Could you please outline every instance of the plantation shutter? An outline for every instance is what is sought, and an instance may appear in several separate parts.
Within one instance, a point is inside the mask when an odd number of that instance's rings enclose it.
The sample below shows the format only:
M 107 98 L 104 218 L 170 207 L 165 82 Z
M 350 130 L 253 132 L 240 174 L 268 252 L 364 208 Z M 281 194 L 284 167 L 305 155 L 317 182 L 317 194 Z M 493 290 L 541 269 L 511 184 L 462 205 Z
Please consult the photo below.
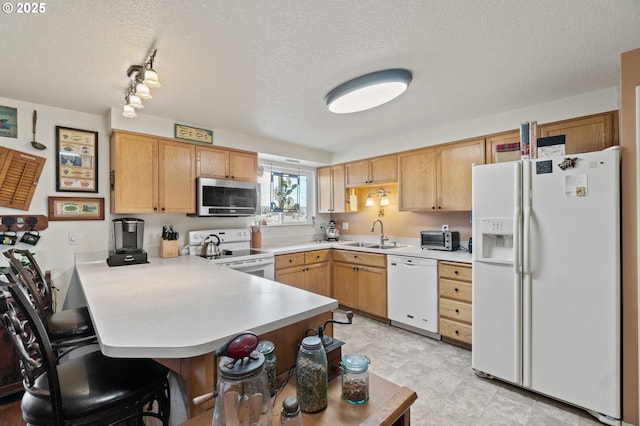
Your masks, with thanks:
M 28 210 L 46 160 L 45 158 L 32 155 L 6 148 L 0 146 L 0 206 L 23 210 Z

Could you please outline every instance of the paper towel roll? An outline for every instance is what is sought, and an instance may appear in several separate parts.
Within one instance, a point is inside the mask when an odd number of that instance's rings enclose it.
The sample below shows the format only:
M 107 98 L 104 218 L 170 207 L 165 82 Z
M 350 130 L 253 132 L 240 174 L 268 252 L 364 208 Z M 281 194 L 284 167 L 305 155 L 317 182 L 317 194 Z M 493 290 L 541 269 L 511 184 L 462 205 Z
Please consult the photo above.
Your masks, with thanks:
M 358 211 L 358 204 L 357 195 L 355 194 L 351 194 L 349 198 L 350 208 L 351 211 Z

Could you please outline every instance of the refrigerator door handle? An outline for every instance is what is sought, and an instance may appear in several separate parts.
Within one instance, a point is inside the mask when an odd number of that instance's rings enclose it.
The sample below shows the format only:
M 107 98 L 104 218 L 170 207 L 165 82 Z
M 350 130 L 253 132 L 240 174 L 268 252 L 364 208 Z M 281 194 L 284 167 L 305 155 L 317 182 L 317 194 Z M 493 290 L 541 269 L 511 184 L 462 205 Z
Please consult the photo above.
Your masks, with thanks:
M 531 203 L 531 161 L 524 160 L 523 163 L 523 184 L 522 199 L 523 207 L 522 252 L 523 271 L 522 278 L 522 296 L 521 300 L 522 320 L 521 327 L 522 333 L 521 340 L 523 360 L 522 365 L 522 385 L 525 387 L 531 387 L 532 372 L 531 371 L 532 364 L 531 331 L 531 278 L 532 270 L 531 265 L 530 250 L 532 210 Z

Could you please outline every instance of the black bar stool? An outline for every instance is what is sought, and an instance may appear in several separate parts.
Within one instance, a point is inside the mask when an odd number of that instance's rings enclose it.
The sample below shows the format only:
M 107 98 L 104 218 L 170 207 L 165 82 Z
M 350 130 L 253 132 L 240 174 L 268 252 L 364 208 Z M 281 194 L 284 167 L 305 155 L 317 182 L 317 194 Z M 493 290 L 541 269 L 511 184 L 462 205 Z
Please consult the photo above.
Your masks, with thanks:
M 28 250 L 11 249 L 2 253 L 9 261 L 11 274 L 15 282 L 23 286 L 31 296 L 32 302 L 47 330 L 53 348 L 58 354 L 58 359 L 70 351 L 79 347 L 97 343 L 94 329 L 88 311 L 86 307 L 64 310 L 55 312 L 55 307 L 53 294 L 54 286 L 46 277 L 32 255 Z M 16 255 L 26 257 L 29 265 L 25 267 Z
M 150 359 L 126 359 L 105 357 L 98 350 L 58 364 L 43 322 L 31 304 L 25 290 L 17 284 L 0 285 L 0 316 L 19 355 L 25 393 L 21 402 L 22 417 L 27 423 L 34 426 L 51 425 L 110 425 L 136 418 L 136 424 L 143 424 L 143 417 L 154 417 L 160 419 L 163 425 L 168 425 L 170 412 L 168 374 L 167 368 Z

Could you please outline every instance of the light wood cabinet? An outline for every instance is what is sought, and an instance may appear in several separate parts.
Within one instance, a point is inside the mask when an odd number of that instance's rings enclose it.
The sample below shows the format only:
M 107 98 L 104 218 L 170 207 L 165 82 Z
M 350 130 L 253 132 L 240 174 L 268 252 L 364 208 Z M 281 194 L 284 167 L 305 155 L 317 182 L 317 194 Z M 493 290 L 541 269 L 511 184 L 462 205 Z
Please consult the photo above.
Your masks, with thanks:
M 275 281 L 290 285 L 299 288 L 318 294 L 331 297 L 330 253 L 329 249 L 311 251 L 279 255 L 275 256 Z
M 617 111 L 608 112 L 579 118 L 541 125 L 538 125 L 538 137 L 544 137 L 561 135 L 565 135 L 565 154 L 571 154 L 598 151 L 614 145 L 618 145 L 618 115 Z
M 398 156 L 394 154 L 362 160 L 345 164 L 345 183 L 346 187 L 352 187 L 370 185 L 393 183 L 397 182 L 398 178 Z
M 342 213 L 346 212 L 345 172 L 344 164 L 317 168 L 317 208 L 319 213 Z
M 471 210 L 471 164 L 484 164 L 485 158 L 485 139 L 472 140 L 401 153 L 399 157 L 399 211 L 464 211 Z
M 472 265 L 465 263 L 439 261 L 439 331 L 444 340 L 450 339 L 467 347 L 472 344 Z
M 386 255 L 338 249 L 333 249 L 333 296 L 342 305 L 382 318 L 386 318 L 387 312 Z
M 195 213 L 195 145 L 143 135 L 119 132 L 114 132 L 111 137 L 110 173 L 111 213 Z
M 507 132 L 488 136 L 485 141 L 486 152 L 486 156 L 485 160 L 487 164 L 499 162 L 497 156 L 499 155 L 497 149 L 498 145 L 511 144 L 517 144 L 518 148 L 513 156 L 514 160 L 520 160 L 520 134 L 519 129 Z
M 472 164 L 485 164 L 485 143 L 484 138 L 440 146 L 437 148 L 438 156 L 437 162 L 438 168 L 437 178 L 438 210 L 447 211 L 470 211 L 472 194 Z
M 203 177 L 225 179 L 256 182 L 258 165 L 257 153 L 251 152 L 201 146 L 196 147 L 197 169 L 197 177 Z

